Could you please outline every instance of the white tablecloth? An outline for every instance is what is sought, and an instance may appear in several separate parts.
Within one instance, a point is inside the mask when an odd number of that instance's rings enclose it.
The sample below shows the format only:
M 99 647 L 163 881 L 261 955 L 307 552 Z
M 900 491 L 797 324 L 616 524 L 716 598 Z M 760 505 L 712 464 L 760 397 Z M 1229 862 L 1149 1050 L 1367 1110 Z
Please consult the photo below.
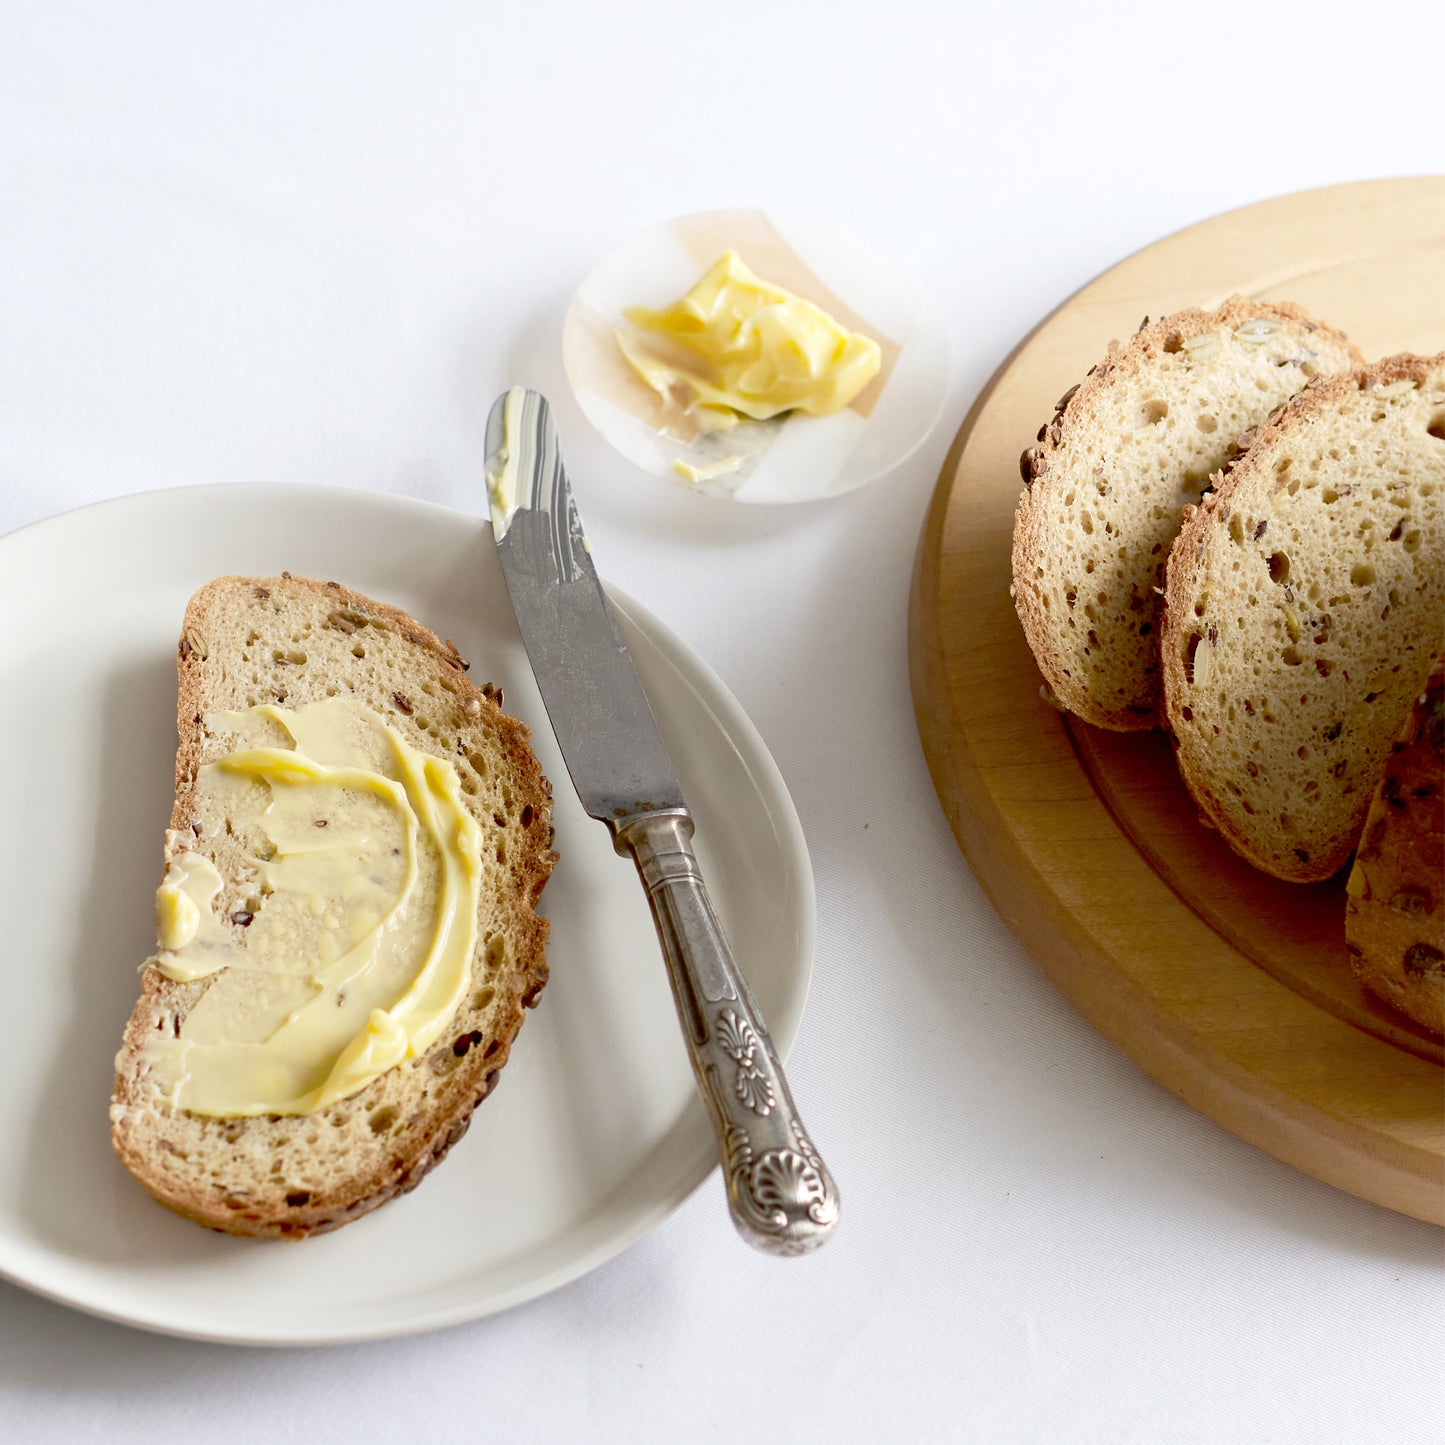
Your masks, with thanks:
M 1296 1173 L 1193 1113 L 1094 1033 L 1053 989 L 991 910 L 955 846 L 922 763 L 905 670 L 905 602 L 921 518 L 953 430 L 993 368 L 1042 313 L 1113 261 L 1175 228 L 1265 196 L 1336 181 L 1425 171 L 1441 163 L 1439 28 L 1430 5 L 974 6 L 941 3 L 675 4 L 10 4 L 0 7 L 0 532 L 94 499 L 160 486 L 241 479 L 322 481 L 475 506 L 484 406 L 506 383 L 532 383 L 556 398 L 593 543 L 609 576 L 675 627 L 718 671 L 759 727 L 794 795 L 816 867 L 820 929 L 814 989 L 789 1074 L 845 1196 L 844 1227 L 820 1255 L 785 1263 L 752 1255 L 733 1236 L 716 1177 L 641 1243 L 579 1282 L 493 1319 L 395 1343 L 261 1352 L 164 1339 L 91 1319 L 0 1284 L 0 1436 L 18 1441 L 503 1440 L 1418 1441 L 1441 1438 L 1441 1236 Z M 562 379 L 558 333 L 567 296 L 591 263 L 636 229 L 672 215 L 731 203 L 830 215 L 922 273 L 949 325 L 955 369 L 945 422 L 902 470 L 859 494 L 804 508 L 729 508 L 636 474 L 587 429 Z

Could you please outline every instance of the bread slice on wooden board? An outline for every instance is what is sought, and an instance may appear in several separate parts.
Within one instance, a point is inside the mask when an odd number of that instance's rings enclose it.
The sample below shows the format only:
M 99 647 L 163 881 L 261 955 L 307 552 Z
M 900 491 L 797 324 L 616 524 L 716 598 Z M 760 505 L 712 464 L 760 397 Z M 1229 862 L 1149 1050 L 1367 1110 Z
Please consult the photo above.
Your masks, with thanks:
M 1314 376 L 1356 366 L 1364 360 L 1344 335 L 1287 303 L 1254 302 L 1235 296 L 1216 311 L 1185 310 L 1144 326 L 1122 347 L 1111 342 L 1109 352 L 1062 400 L 1020 460 L 1025 486 L 1016 514 L 1013 549 L 1013 597 L 1026 637 L 1048 686 L 1063 707 L 1096 726 L 1119 730 L 1149 729 L 1161 724 L 1158 648 L 1158 591 L 1183 507 L 1196 502 L 1236 449 L 1237 440 Z
M 1354 971 L 1372 992 L 1437 1034 L 1445 1034 L 1445 658 L 1440 658 L 1415 702 L 1404 730 L 1387 757 L 1384 776 L 1373 798 L 1347 885 L 1346 939 Z
M 113 1144 L 123 1163 L 161 1203 L 200 1223 L 232 1234 L 295 1238 L 339 1227 L 415 1186 L 465 1132 L 473 1110 L 494 1087 L 524 1016 L 546 983 L 546 923 L 533 909 L 553 866 L 550 789 L 530 748 L 527 727 L 502 712 L 496 689 L 472 685 L 458 652 L 409 615 L 339 586 L 285 574 L 278 578 L 221 577 L 198 590 L 186 609 L 179 651 L 179 745 L 166 862 L 191 852 L 212 863 L 223 882 L 212 915 L 244 959 L 257 869 L 197 770 L 233 750 L 223 726 L 208 727 L 207 716 L 274 702 L 294 710 L 333 696 L 349 698 L 374 713 L 420 754 L 447 759 L 456 769 L 456 795 L 481 828 L 476 944 L 464 993 L 439 1040 L 422 1055 L 397 1064 L 355 1093 L 310 1114 L 214 1117 L 170 1106 L 147 1063 L 146 1043 L 157 1028 L 175 1032 L 220 975 L 174 983 L 150 960 L 117 1062 L 111 1114 Z
M 1187 519 L 1169 557 L 1161 650 L 1166 707 L 1182 776 L 1204 812 L 1241 856 L 1282 879 L 1311 882 L 1333 875 L 1354 848 L 1387 755 L 1440 650 L 1445 629 L 1445 352 L 1430 359 L 1404 355 L 1334 378 L 1316 380 L 1264 425 L 1209 496 Z

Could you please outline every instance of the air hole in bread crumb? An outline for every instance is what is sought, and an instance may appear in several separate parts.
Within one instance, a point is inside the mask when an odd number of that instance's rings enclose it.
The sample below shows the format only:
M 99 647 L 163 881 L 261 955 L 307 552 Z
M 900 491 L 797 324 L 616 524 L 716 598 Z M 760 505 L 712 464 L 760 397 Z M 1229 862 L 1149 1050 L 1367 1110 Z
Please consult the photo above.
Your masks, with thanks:
M 302 1207 L 311 1201 L 311 1191 L 299 1190 L 286 1194 L 286 1204 L 290 1207 Z
M 1445 411 L 1434 416 L 1427 425 L 1426 430 L 1428 435 L 1436 439 L 1445 441 Z
M 1196 424 L 1199 431 L 1206 434 L 1213 434 L 1218 429 L 1218 419 L 1210 413 L 1201 413 L 1196 420 Z
M 1228 530 L 1231 540 L 1237 545 L 1242 545 L 1244 538 L 1244 526 L 1242 518 L 1236 513 L 1231 517 Z
M 508 956 L 508 949 L 505 937 L 495 936 L 487 941 L 484 955 L 487 968 L 494 971 L 500 969 L 506 964 Z
M 1287 554 L 1279 552 L 1269 555 L 1268 564 L 1271 580 L 1277 584 L 1283 585 L 1288 581 L 1290 574 L 1290 560 Z
M 394 1108 L 387 1106 L 378 1109 L 372 1112 L 368 1119 L 369 1127 L 373 1133 L 378 1135 L 386 1133 L 396 1124 L 398 1116 Z
M 353 656 L 359 659 L 364 659 L 366 655 L 365 648 L 360 644 L 355 644 L 351 650 Z
M 466 1034 L 460 1036 L 452 1043 L 452 1054 L 458 1058 L 465 1057 L 472 1047 L 480 1043 L 483 1037 L 482 1033 L 477 1030 L 473 1030 Z
M 1296 666 L 1301 665 L 1303 659 L 1297 648 L 1293 646 L 1286 647 L 1282 654 L 1282 661 L 1289 666 Z
M 473 1006 L 478 1012 L 485 1009 L 494 1001 L 496 991 L 489 986 L 480 990 L 473 998 Z
M 1160 423 L 1167 417 L 1169 409 L 1168 402 L 1160 398 L 1153 398 L 1144 402 L 1141 411 L 1141 425 L 1156 425 Z
M 1364 587 L 1372 585 L 1376 579 L 1375 570 L 1371 565 L 1361 563 L 1352 567 L 1350 575 L 1351 586 Z
M 1094 529 L 1092 516 L 1087 509 L 1082 509 L 1080 513 L 1080 524 L 1082 529 L 1085 534 L 1092 534 Z
M 1183 662 L 1187 683 L 1192 686 L 1194 681 L 1194 663 L 1197 650 L 1202 640 L 1202 635 L 1198 633 L 1191 633 L 1185 647 L 1183 658 Z M 1192 718 L 1192 713 L 1185 709 L 1187 714 Z

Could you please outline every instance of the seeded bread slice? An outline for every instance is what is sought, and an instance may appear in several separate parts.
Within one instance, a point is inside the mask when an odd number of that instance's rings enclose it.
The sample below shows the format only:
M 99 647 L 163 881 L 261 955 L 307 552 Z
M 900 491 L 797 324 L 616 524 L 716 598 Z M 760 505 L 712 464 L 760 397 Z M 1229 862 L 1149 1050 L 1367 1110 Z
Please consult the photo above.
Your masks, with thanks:
M 1182 776 L 1202 809 L 1239 854 L 1283 880 L 1312 881 L 1333 875 L 1353 850 L 1388 753 L 1440 650 L 1445 629 L 1445 352 L 1430 359 L 1404 355 L 1337 377 L 1314 381 L 1265 425 L 1200 506 L 1190 513 L 1169 557 L 1162 648 L 1166 708 Z
M 465 1132 L 473 1110 L 495 1085 L 527 1007 L 535 1003 L 548 977 L 543 951 L 548 926 L 533 909 L 553 866 L 550 789 L 530 748 L 527 727 L 502 712 L 497 690 L 473 686 L 457 651 L 408 615 L 339 586 L 283 574 L 279 579 L 220 578 L 199 589 L 186 609 L 179 651 L 179 745 L 166 861 L 189 850 L 210 859 L 225 882 L 214 909 L 244 950 L 246 897 L 255 887 L 255 867 L 196 778 L 199 767 L 232 749 L 226 735 L 208 731 L 205 715 L 275 701 L 294 707 L 340 693 L 380 714 L 413 748 L 450 759 L 461 777 L 463 800 L 483 830 L 478 942 L 468 994 L 444 1039 L 423 1056 L 393 1068 L 354 1095 L 309 1116 L 219 1119 L 173 1110 L 161 1097 L 144 1059 L 144 1040 L 155 1029 L 177 1029 L 212 981 L 175 984 L 149 965 L 119 1053 L 111 1111 L 113 1145 L 124 1164 L 161 1203 L 200 1223 L 231 1234 L 294 1238 L 337 1228 L 415 1186 Z
M 1026 638 L 1048 685 L 1062 706 L 1096 726 L 1125 731 L 1153 728 L 1162 722 L 1157 644 L 1158 596 L 1165 560 L 1185 505 L 1195 502 L 1236 450 L 1236 441 L 1317 374 L 1334 372 L 1364 361 L 1345 336 L 1287 303 L 1252 302 L 1235 296 L 1214 312 L 1186 310 L 1145 326 L 1121 347 L 1111 342 L 1108 355 L 1059 401 L 1055 415 L 1020 459 L 1025 487 L 1016 512 L 1013 551 L 1013 597 Z
M 1424 690 L 1417 697 L 1404 731 L 1387 757 L 1384 777 L 1374 796 L 1347 886 L 1346 937 L 1352 964 L 1359 979 L 1381 998 L 1437 1034 L 1445 1034 L 1445 660 L 1438 659 Z

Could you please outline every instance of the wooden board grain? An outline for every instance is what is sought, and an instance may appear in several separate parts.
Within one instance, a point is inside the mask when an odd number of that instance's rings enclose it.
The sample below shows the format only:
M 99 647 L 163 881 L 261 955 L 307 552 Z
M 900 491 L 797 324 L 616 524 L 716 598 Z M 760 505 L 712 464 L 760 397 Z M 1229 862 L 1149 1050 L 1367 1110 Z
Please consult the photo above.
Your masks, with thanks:
M 968 414 L 946 462 L 920 540 L 909 611 L 910 670 L 918 726 L 936 788 L 960 845 L 995 905 L 1051 978 L 1091 1022 L 1156 1078 L 1225 1127 L 1315 1177 L 1413 1217 L 1445 1224 L 1445 1078 L 1440 1041 L 1374 1000 L 1352 980 L 1344 950 L 1341 881 L 1300 888 L 1252 871 L 1199 823 L 1162 735 L 1110 735 L 1063 717 L 1040 699 L 1039 679 L 1008 596 L 1013 513 L 1020 489 L 1018 458 L 1061 394 L 1141 319 L 1190 306 L 1215 307 L 1231 293 L 1294 301 L 1345 329 L 1369 356 L 1445 348 L 1445 177 L 1343 185 L 1264 202 L 1205 222 L 1144 249 L 1090 284 L 1045 320 L 1005 361 Z

